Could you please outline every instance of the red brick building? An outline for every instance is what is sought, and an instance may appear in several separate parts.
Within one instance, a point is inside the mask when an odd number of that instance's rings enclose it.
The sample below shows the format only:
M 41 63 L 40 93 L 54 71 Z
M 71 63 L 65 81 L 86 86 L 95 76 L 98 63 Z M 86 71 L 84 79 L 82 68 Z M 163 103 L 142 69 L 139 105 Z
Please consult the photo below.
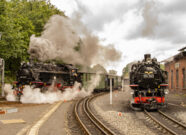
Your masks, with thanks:
M 186 91 L 186 47 L 183 48 L 179 50 L 181 52 L 176 55 L 164 61 L 165 63 L 165 69 L 168 73 L 168 78 L 169 90 L 184 91 Z

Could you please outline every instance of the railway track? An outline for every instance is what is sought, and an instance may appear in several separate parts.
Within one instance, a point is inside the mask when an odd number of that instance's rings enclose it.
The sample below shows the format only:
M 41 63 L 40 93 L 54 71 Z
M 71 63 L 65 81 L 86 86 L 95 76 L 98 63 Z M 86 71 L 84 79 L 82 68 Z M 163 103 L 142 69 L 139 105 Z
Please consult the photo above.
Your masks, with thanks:
M 89 105 L 91 100 L 96 96 L 91 96 L 93 97 L 88 97 L 84 99 L 79 100 L 76 104 L 74 110 L 76 118 L 80 124 L 84 131 L 87 135 L 115 135 L 115 133 L 111 130 L 97 118 L 96 117 L 92 112 Z
M 162 111 L 158 110 L 158 112 L 149 112 L 145 110 L 144 109 L 145 114 L 157 124 L 158 124 L 159 128 L 160 126 L 162 130 L 163 129 L 168 133 L 174 135 L 185 135 L 186 133 L 186 125 L 183 124 L 164 113 Z

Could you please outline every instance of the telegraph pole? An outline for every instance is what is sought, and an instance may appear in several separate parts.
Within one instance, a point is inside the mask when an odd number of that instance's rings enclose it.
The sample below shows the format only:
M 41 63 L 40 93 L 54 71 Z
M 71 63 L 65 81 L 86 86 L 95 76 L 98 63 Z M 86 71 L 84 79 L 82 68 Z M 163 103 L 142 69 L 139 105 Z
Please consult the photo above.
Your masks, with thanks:
M 112 106 L 112 77 L 108 78 L 110 79 L 110 103 Z
M 122 77 L 122 93 L 124 90 L 124 79 Z
M 1 79 L 1 92 L 3 98 L 5 96 L 4 89 L 4 67 L 5 63 L 3 59 L 0 58 L 0 65 Z
M 4 66 L 5 64 L 4 59 L 0 58 L 0 66 L 1 80 L 1 94 L 3 98 L 5 96 L 4 89 Z M 0 39 L 1 41 L 2 32 L 0 32 Z

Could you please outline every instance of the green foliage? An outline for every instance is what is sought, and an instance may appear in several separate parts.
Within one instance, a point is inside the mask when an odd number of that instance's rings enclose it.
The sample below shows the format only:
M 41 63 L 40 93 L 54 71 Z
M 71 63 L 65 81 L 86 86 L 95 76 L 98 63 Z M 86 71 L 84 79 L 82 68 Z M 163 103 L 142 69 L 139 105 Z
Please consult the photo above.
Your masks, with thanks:
M 126 78 L 130 77 L 129 76 L 129 64 L 127 64 L 126 67 L 123 68 L 123 72 L 122 76 Z
M 163 70 L 165 70 L 165 65 L 164 64 L 160 64 L 160 68 Z
M 43 30 L 46 23 L 52 15 L 57 14 L 63 15 L 65 14 L 57 9 L 47 1 L 45 0 L 10 0 L 8 1 L 4 0 L 0 0 L 0 32 L 2 32 L 2 36 L 0 42 L 0 57 L 4 59 L 5 61 L 5 65 L 6 65 L 5 69 L 9 75 L 13 75 L 16 72 L 20 65 L 21 61 L 28 61 L 29 57 L 27 50 L 29 45 L 30 37 L 33 33 L 37 36 L 41 35 L 41 33 Z
M 117 71 L 113 70 L 109 70 L 109 74 L 116 75 L 117 75 Z
M 82 40 L 80 39 L 76 46 L 74 48 L 75 51 L 80 51 L 81 43 L 82 45 Z
M 92 71 L 98 73 L 96 72 L 107 73 L 106 69 L 102 66 L 103 65 L 98 64 L 96 65 L 92 68 Z

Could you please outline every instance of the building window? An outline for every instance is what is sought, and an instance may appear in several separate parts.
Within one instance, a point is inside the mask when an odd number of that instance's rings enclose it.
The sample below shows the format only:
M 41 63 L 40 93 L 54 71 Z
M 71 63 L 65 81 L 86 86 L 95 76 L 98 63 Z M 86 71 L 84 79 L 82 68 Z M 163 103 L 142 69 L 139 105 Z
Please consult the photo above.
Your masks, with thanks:
M 183 81 L 183 88 L 186 88 L 186 72 L 185 68 L 182 69 Z
M 180 87 L 179 86 L 179 70 L 177 68 L 176 73 L 176 88 Z
M 173 89 L 173 70 L 171 70 L 171 89 Z

